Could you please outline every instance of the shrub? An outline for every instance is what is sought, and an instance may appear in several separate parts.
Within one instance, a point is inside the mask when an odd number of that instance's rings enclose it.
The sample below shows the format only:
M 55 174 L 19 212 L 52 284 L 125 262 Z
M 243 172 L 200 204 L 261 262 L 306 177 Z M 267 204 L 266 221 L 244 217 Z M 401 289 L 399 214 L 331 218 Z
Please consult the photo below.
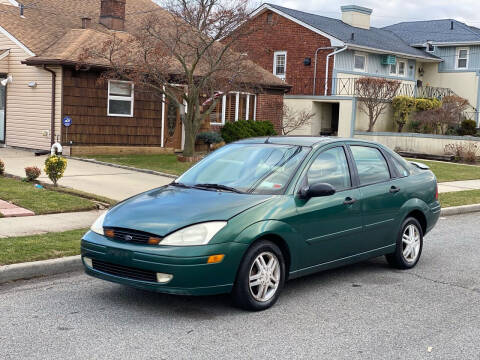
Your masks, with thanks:
M 467 100 L 457 96 L 448 96 L 444 97 L 440 107 L 437 107 L 421 111 L 415 114 L 414 119 L 420 123 L 422 132 L 427 133 L 441 134 L 445 135 L 449 129 L 453 129 L 458 127 L 462 116 L 463 111 L 467 108 L 468 104 Z M 426 103 L 420 102 L 423 105 L 419 105 L 422 109 L 427 107 Z M 425 99 L 419 99 L 420 101 Z M 429 106 L 433 104 L 433 102 L 429 105 Z
M 35 166 L 31 166 L 33 167 L 27 167 L 25 168 L 26 180 L 29 181 L 33 181 L 37 179 L 40 175 L 41 174 L 41 170 L 37 167 Z
M 417 98 L 419 99 L 415 99 L 415 111 L 418 112 L 430 110 L 435 109 L 441 107 L 442 103 L 441 101 L 436 98 Z
M 221 137 L 219 133 L 215 132 L 202 132 L 197 135 L 197 140 L 202 141 L 206 144 L 211 145 L 211 144 L 215 144 L 223 142 L 223 138 Z
M 477 160 L 478 146 L 475 144 L 466 142 L 462 144 L 446 144 L 444 151 L 447 154 L 451 154 L 455 156 L 455 161 L 461 161 L 469 163 L 475 163 Z
M 412 97 L 406 96 L 398 96 L 393 99 L 392 104 L 393 109 L 394 113 L 393 114 L 394 120 L 398 127 L 398 132 L 401 132 L 403 128 L 407 122 L 409 116 L 415 109 L 416 100 Z
M 52 155 L 46 159 L 45 164 L 45 172 L 49 178 L 54 184 L 56 186 L 59 179 L 62 178 L 64 173 L 67 166 L 67 160 L 60 156 L 56 155 Z
M 268 121 L 264 121 L 240 120 L 242 121 L 230 122 L 225 124 L 221 130 L 221 135 L 225 142 L 228 143 L 236 141 L 244 138 L 264 136 L 272 136 L 276 135 L 274 128 L 272 123 Z
M 472 136 L 476 135 L 477 132 L 476 123 L 474 120 L 470 120 L 466 119 L 462 121 L 458 130 L 458 134 L 462 136 L 468 135 Z
M 5 166 L 4 162 L 0 159 L 0 176 L 3 175 L 4 175 L 5 170 Z

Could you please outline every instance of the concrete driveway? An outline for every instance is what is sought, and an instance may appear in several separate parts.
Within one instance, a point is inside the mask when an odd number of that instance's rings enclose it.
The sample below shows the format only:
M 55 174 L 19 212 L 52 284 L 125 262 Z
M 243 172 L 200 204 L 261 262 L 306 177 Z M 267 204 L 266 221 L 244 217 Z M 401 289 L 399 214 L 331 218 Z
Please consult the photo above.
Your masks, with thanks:
M 104 196 L 116 200 L 121 200 L 147 190 L 165 185 L 174 179 L 170 178 L 127 170 L 70 159 L 68 159 L 67 169 L 64 176 L 58 183 L 64 186 L 99 195 Z M 8 148 L 0 148 L 0 157 L 5 163 L 7 173 L 18 176 L 25 177 L 24 168 L 28 166 L 37 166 L 43 171 L 40 180 L 50 182 L 43 170 L 46 156 L 35 156 L 33 152 Z
M 435 229 L 427 236 L 422 257 L 417 267 L 409 271 L 390 269 L 383 258 L 317 274 L 289 282 L 277 304 L 266 312 L 252 313 L 232 308 L 228 296 L 193 297 L 177 296 L 145 292 L 95 279 L 80 273 L 0 285 L 0 359 L 302 359 L 480 359 L 480 232 L 478 213 L 441 219 Z

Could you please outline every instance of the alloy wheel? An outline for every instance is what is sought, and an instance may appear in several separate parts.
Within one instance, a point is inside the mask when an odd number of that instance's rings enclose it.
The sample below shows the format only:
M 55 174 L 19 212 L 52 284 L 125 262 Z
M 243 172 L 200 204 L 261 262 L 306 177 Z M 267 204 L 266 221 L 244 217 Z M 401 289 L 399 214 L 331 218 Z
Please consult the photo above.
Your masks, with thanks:
M 420 252 L 421 240 L 420 231 L 417 226 L 413 224 L 409 224 L 404 230 L 402 237 L 402 241 L 403 249 L 402 251 L 404 259 L 409 263 L 412 263 L 416 261 L 418 257 Z
M 257 301 L 265 302 L 271 299 L 275 294 L 279 286 L 281 273 L 280 263 L 276 255 L 271 252 L 263 252 L 257 256 L 253 262 L 249 274 L 249 288 L 252 295 Z

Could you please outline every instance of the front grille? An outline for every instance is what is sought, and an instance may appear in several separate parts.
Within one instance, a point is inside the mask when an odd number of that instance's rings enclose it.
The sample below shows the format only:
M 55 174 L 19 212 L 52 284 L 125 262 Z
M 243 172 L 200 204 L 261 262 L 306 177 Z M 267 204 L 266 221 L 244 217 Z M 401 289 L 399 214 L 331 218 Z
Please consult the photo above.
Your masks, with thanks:
M 150 237 L 161 238 L 155 235 L 145 232 L 135 230 L 113 227 L 103 229 L 107 230 L 114 230 L 114 239 L 118 241 L 127 242 L 132 243 L 147 244 Z
M 92 260 L 93 269 L 109 274 L 121 277 L 126 278 L 145 281 L 152 282 L 157 282 L 156 273 L 152 271 L 135 268 L 115 264 L 95 259 Z

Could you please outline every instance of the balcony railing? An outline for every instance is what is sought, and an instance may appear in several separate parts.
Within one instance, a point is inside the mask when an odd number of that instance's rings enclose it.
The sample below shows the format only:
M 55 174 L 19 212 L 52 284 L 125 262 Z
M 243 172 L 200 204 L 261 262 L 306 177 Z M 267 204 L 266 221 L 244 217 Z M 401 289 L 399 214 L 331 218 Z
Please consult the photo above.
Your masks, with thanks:
M 318 78 L 315 83 L 315 92 L 313 92 L 313 78 L 300 76 L 293 79 L 289 79 L 289 81 L 294 87 L 290 93 L 291 95 L 344 96 L 354 97 L 358 96 L 356 89 L 356 81 L 360 78 Z M 436 98 L 441 99 L 446 96 L 456 95 L 451 89 L 427 86 L 418 87 L 415 83 L 402 82 L 397 91 L 397 96 L 409 96 L 419 98 Z

